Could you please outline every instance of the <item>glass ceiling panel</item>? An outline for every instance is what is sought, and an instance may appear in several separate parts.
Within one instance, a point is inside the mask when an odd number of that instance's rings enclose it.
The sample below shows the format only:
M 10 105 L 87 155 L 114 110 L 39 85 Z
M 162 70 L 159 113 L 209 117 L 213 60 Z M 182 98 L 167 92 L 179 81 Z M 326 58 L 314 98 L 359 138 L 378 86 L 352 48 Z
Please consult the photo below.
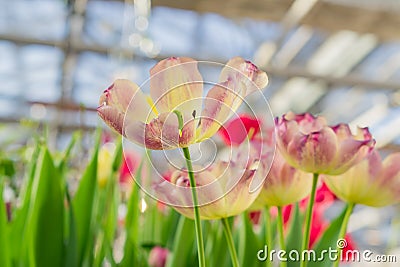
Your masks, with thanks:
M 62 40 L 66 34 L 66 28 L 67 8 L 64 1 L 58 0 L 43 0 L 37 1 L 20 0 L 16 1 L 0 1 L 0 33 L 4 33 L 38 38 L 42 40 Z

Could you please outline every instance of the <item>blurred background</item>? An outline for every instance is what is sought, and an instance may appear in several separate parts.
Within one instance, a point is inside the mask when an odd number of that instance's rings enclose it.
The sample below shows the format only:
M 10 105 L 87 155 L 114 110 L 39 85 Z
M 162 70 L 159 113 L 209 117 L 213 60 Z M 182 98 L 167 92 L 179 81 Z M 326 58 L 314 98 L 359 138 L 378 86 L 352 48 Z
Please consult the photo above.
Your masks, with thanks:
M 17 141 L 22 143 L 32 135 L 32 128 L 26 126 L 26 121 L 45 123 L 49 128 L 50 146 L 62 148 L 69 142 L 72 132 L 79 129 L 91 133 L 100 123 L 95 111 L 102 91 L 117 77 L 125 77 L 140 84 L 148 78 L 148 70 L 159 60 L 171 56 L 189 56 L 199 60 L 207 60 L 225 63 L 230 57 L 239 56 L 252 60 L 269 74 L 270 84 L 265 93 L 275 117 L 290 110 L 325 115 L 331 124 L 345 122 L 355 126 L 369 126 L 383 154 L 400 151 L 400 2 L 396 0 L 265 0 L 261 1 L 241 0 L 224 1 L 146 0 L 125 1 L 111 0 L 67 0 L 14 1 L 0 0 L 0 145 Z M 358 208 L 352 218 L 350 229 L 361 248 L 375 248 L 382 252 L 397 247 L 400 239 L 397 206 L 383 209 Z

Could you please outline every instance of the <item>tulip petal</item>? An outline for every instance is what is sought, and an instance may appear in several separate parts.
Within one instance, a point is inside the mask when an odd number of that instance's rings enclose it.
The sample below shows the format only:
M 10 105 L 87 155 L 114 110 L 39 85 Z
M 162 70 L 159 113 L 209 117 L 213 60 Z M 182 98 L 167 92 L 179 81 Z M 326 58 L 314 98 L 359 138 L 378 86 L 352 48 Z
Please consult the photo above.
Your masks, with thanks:
M 197 139 L 199 141 L 206 139 L 214 135 L 217 131 L 239 107 L 245 97 L 255 91 L 264 88 L 268 82 L 268 78 L 266 73 L 258 69 L 254 64 L 239 57 L 235 57 L 228 62 L 221 72 L 219 80 L 219 84 L 215 85 L 208 93 L 204 101 L 204 108 L 201 115 L 200 133 Z
M 133 96 L 138 89 L 138 86 L 134 83 L 128 80 L 122 79 L 117 80 L 110 86 L 104 91 L 100 98 L 99 103 L 101 105 L 105 104 L 104 103 L 117 109 L 124 114 L 128 107 L 130 101 Z
M 171 112 L 178 109 L 188 119 L 196 109 L 195 113 L 200 114 L 202 102 L 201 99 L 203 92 L 203 84 L 202 77 L 197 67 L 197 61 L 190 58 L 184 57 L 179 58 L 175 57 L 172 57 L 161 61 L 154 66 L 150 71 L 151 76 L 150 81 L 150 94 L 156 106 L 160 113 Z
M 136 84 L 128 80 L 124 79 L 118 79 L 107 89 L 104 92 L 100 98 L 99 103 L 101 107 L 105 105 L 110 106 L 118 110 L 118 112 L 123 113 L 123 114 L 128 113 L 131 118 L 145 122 L 153 119 L 155 114 L 152 111 L 151 107 L 148 103 L 147 98 Z
M 328 127 L 325 127 L 319 132 L 312 133 L 308 135 L 299 135 L 290 142 L 287 149 L 287 153 L 283 153 L 284 156 L 288 154 L 296 158 L 294 164 L 292 160 L 288 162 L 292 164 L 297 168 L 301 166 L 301 169 L 308 172 L 318 172 L 324 170 L 330 169 L 333 167 L 331 165 L 335 158 L 338 150 L 338 145 L 336 141 L 336 136 L 332 129 Z
M 346 139 L 341 142 L 338 153 L 338 157 L 337 167 L 331 174 L 338 174 L 342 173 L 347 170 L 352 166 L 358 163 L 366 157 L 375 143 L 374 139 L 370 140 L 359 141 L 352 139 Z
M 147 104 L 146 98 L 137 85 L 128 80 L 118 79 L 109 88 L 104 91 L 100 98 L 99 103 L 100 105 L 97 109 L 99 116 L 112 128 L 123 135 L 124 133 L 124 119 L 131 121 L 137 120 L 145 122 L 154 118 L 154 113 L 151 111 L 151 107 Z M 124 118 L 126 114 L 128 118 Z
M 221 84 L 215 85 L 208 93 L 204 101 L 204 108 L 201 115 L 200 128 L 200 133 L 198 137 L 197 136 L 197 141 L 201 141 L 206 139 L 214 135 L 219 129 L 231 116 L 238 108 L 242 102 L 246 94 L 246 88 L 242 82 L 231 80 L 225 82 Z
M 221 72 L 220 76 L 219 81 L 222 82 L 233 79 L 237 80 L 241 80 L 246 84 L 247 90 L 247 95 L 257 90 L 262 89 L 267 86 L 268 82 L 268 78 L 267 74 L 263 71 L 258 69 L 259 68 L 252 63 L 253 62 L 247 61 L 240 57 L 231 58 Z M 247 77 L 247 79 L 243 79 L 243 77 Z
M 342 123 L 332 127 L 337 137 L 339 142 L 340 142 L 347 139 L 352 139 L 352 133 L 350 128 L 347 123 L 346 125 Z
M 283 206 L 297 202 L 307 196 L 311 190 L 312 174 L 301 171 L 287 164 L 285 160 L 279 152 L 276 152 L 271 169 L 267 176 L 262 190 L 256 201 L 252 206 L 252 209 L 256 209 L 264 207 L 265 205 L 270 206 Z
M 105 123 L 120 134 L 123 135 L 123 131 L 124 115 L 126 114 L 121 113 L 115 108 L 114 108 L 110 106 L 104 105 L 99 107 L 98 106 L 97 111 L 98 115 L 102 118 Z
M 158 150 L 163 150 L 172 149 L 189 145 L 194 137 L 194 120 L 187 122 L 180 133 L 178 119 L 174 113 L 163 113 L 147 124 L 137 121 L 127 124 L 125 131 L 125 134 L 128 139 L 136 143 L 149 149 Z
M 397 185 L 398 191 L 400 191 L 400 153 L 395 153 L 390 155 L 383 161 L 384 171 L 382 180 L 387 183 L 387 181 L 394 181 Z
M 310 113 L 296 114 L 292 112 L 288 112 L 288 113 L 284 115 L 283 114 L 282 121 L 287 123 L 292 122 L 298 124 L 299 130 L 302 133 L 306 135 L 311 133 L 314 132 L 320 131 L 323 127 L 327 125 L 326 119 L 325 118 L 321 116 L 315 117 L 311 114 Z

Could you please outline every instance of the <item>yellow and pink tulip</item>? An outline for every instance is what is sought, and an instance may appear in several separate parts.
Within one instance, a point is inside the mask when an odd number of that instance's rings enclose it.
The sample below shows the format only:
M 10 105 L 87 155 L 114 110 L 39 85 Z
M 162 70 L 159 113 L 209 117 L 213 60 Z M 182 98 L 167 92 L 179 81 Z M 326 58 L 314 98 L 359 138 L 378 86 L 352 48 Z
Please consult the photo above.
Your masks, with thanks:
M 351 168 L 346 172 L 338 176 L 323 176 L 323 178 L 329 188 L 336 196 L 345 201 L 354 204 L 361 204 L 374 207 L 380 207 L 398 203 L 400 202 L 400 153 L 395 153 L 388 156 L 382 161 L 382 160 L 377 150 L 373 150 L 369 156 L 359 163 Z
M 128 80 L 117 80 L 101 95 L 97 111 L 101 118 L 111 127 L 131 141 L 149 149 L 158 150 L 172 149 L 182 147 L 187 147 L 191 144 L 200 142 L 213 136 L 224 122 L 236 111 L 242 102 L 244 97 L 257 90 L 264 88 L 269 83 L 266 73 L 258 69 L 254 64 L 239 57 L 229 60 L 222 70 L 220 74 L 218 83 L 211 88 L 206 97 L 203 97 L 203 79 L 198 69 L 198 62 L 190 58 L 182 57 L 171 57 L 156 64 L 150 71 L 150 95 L 144 94 L 136 84 Z M 179 127 L 180 123 L 176 111 L 182 115 L 183 127 Z

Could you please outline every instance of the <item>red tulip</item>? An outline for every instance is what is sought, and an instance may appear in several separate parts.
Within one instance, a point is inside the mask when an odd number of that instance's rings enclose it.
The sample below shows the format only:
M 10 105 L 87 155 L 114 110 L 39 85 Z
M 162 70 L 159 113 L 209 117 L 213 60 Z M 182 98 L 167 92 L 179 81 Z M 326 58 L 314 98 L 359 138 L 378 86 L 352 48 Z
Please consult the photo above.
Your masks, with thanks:
M 224 127 L 221 127 L 218 133 L 226 145 L 239 145 L 248 137 L 251 139 L 259 133 L 260 129 L 260 121 L 257 119 L 250 116 L 246 114 L 243 114 L 233 120 L 228 122 Z M 251 136 L 248 135 L 251 134 Z

